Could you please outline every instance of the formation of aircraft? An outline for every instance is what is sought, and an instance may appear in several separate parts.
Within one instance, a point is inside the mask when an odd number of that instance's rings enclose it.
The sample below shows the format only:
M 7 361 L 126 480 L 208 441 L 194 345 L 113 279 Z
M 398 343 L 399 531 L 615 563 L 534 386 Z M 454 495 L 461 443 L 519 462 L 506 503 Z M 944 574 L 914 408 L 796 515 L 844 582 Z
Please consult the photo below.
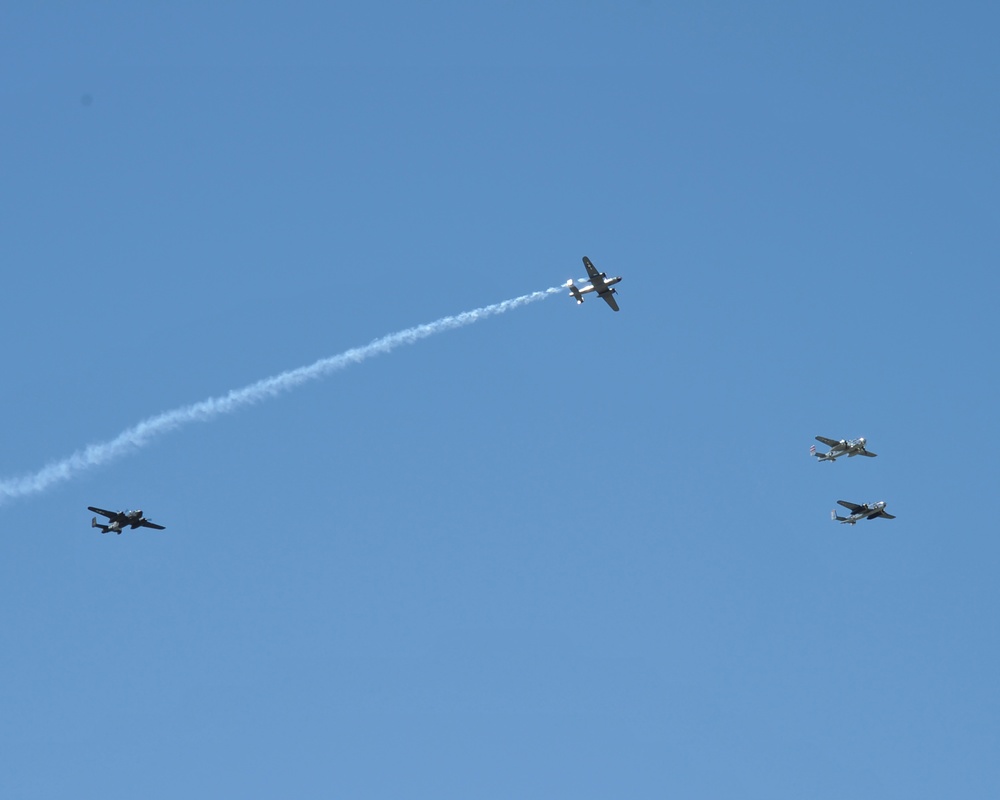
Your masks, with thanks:
M 895 519 L 895 516 L 887 513 L 885 509 L 886 505 L 885 501 L 881 501 L 871 504 L 857 504 L 842 500 L 836 502 L 850 511 L 849 516 L 843 517 L 837 514 L 836 509 L 831 511 L 831 519 L 839 522 L 853 525 L 861 519 L 873 519 L 881 517 L 888 519 Z
M 606 301 L 613 311 L 620 311 L 615 297 L 616 291 L 613 287 L 622 280 L 621 276 L 609 278 L 606 273 L 598 271 L 587 256 L 582 259 L 588 275 L 587 281 L 589 285 L 578 287 L 572 278 L 565 284 L 571 296 L 581 305 L 584 301 L 583 295 L 593 292 Z M 827 452 L 818 452 L 815 445 L 811 446 L 810 451 L 820 462 L 827 461 L 834 462 L 841 457 L 865 456 L 871 458 L 877 457 L 877 454 L 868 450 L 866 438 L 836 440 L 817 435 L 815 439 L 831 449 Z M 888 514 L 885 510 L 886 503 L 882 501 L 871 504 L 855 504 L 841 499 L 838 503 L 851 511 L 848 517 L 841 517 L 835 510 L 830 513 L 833 520 L 852 525 L 861 519 L 874 519 L 880 517 L 888 519 L 895 519 L 894 515 Z
M 816 440 L 830 447 L 830 451 L 826 453 L 817 452 L 814 444 L 810 449 L 810 453 L 815 456 L 821 461 L 833 461 L 842 456 L 852 457 L 859 455 L 876 458 L 877 454 L 866 450 L 866 439 L 862 437 L 850 440 L 835 440 L 820 436 L 815 436 Z
M 574 297 L 579 305 L 584 302 L 583 295 L 588 293 L 595 292 L 615 311 L 619 311 L 619 307 L 615 298 L 616 290 L 612 287 L 622 280 L 621 276 L 608 278 L 606 274 L 598 271 L 588 257 L 584 256 L 583 262 L 588 274 L 589 285 L 581 289 L 576 286 L 572 278 L 565 285 L 570 291 L 570 295 Z
M 94 507 L 87 507 L 90 511 L 108 518 L 107 524 L 98 523 L 96 516 L 92 520 L 92 527 L 101 529 L 102 534 L 112 532 L 119 534 L 126 528 L 130 527 L 134 529 L 141 527 L 146 527 L 158 530 L 164 530 L 165 526 L 154 523 L 144 517 L 142 510 L 127 510 L 120 512 L 113 512 Z
M 580 288 L 570 279 L 565 285 L 578 304 L 584 303 L 583 294 L 596 293 L 616 312 L 620 310 L 615 297 L 616 291 L 613 287 L 622 280 L 621 275 L 609 278 L 606 273 L 598 271 L 588 257 L 584 256 L 582 260 L 588 274 L 588 285 Z M 146 527 L 162 531 L 166 527 L 155 523 L 144 517 L 142 510 L 130 510 L 114 512 L 91 506 L 87 509 L 108 519 L 107 524 L 98 523 L 96 516 L 92 520 L 92 527 L 99 528 L 102 533 L 113 532 L 119 534 L 126 528 Z M 831 448 L 827 453 L 818 452 L 814 444 L 809 451 L 820 461 L 833 461 L 844 456 L 849 458 L 860 455 L 872 458 L 878 455 L 867 450 L 865 438 L 835 440 L 818 435 L 815 439 Z M 831 512 L 831 520 L 853 525 L 859 520 L 876 518 L 895 519 L 894 515 L 887 513 L 885 500 L 869 504 L 857 504 L 839 499 L 837 503 L 850 511 L 848 516 L 840 516 L 835 509 Z
M 851 457 L 859 455 L 876 458 L 877 454 L 867 450 L 865 438 L 835 440 L 821 436 L 815 436 L 816 440 L 830 447 L 830 451 L 826 453 L 817 452 L 815 445 L 810 447 L 810 453 L 815 456 L 821 461 L 834 461 L 838 458 L 844 456 Z M 853 525 L 861 519 L 873 519 L 881 517 L 887 519 L 895 519 L 894 515 L 887 513 L 885 509 L 886 505 L 885 500 L 870 504 L 858 504 L 843 500 L 837 500 L 838 504 L 846 508 L 850 512 L 848 516 L 840 516 L 835 509 L 831 512 L 831 520 Z

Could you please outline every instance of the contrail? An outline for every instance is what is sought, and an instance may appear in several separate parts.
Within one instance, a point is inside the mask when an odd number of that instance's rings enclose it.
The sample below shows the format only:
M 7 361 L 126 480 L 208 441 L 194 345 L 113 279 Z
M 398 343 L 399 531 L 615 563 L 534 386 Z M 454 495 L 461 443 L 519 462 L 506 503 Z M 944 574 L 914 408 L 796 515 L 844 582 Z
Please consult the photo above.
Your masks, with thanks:
M 79 473 L 145 447 L 157 437 L 193 422 L 203 422 L 291 390 L 303 384 L 364 361 L 373 356 L 390 352 L 400 345 L 412 344 L 438 333 L 469 325 L 491 316 L 498 315 L 527 304 L 545 299 L 563 287 L 553 287 L 406 329 L 375 340 L 370 343 L 318 361 L 310 365 L 281 373 L 227 393 L 150 417 L 127 429 L 109 441 L 90 445 L 61 460 L 51 463 L 34 473 L 0 481 L 0 506 L 13 499 L 41 492 L 53 485 L 71 479 Z

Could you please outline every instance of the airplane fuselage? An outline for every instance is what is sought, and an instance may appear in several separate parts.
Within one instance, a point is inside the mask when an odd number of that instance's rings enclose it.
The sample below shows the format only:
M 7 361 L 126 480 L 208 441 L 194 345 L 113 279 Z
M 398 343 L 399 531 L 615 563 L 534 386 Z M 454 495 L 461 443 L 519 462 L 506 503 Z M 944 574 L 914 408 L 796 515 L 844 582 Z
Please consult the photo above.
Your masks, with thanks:
M 622 278 L 621 276 L 617 276 L 610 278 L 603 278 L 603 288 L 609 287 L 621 282 Z M 592 283 L 590 288 L 597 291 L 601 289 L 597 287 Z
M 852 455 L 849 447 L 844 446 L 840 447 L 832 448 L 830 452 L 826 454 L 822 454 L 826 459 L 833 460 L 840 457 Z
M 602 295 L 612 286 L 622 281 L 621 275 L 616 277 L 605 279 L 597 285 L 592 281 L 585 286 L 578 287 L 571 281 L 567 284 L 573 297 L 577 300 L 578 303 L 583 303 L 582 295 L 589 293 L 597 292 Z
M 886 501 L 879 501 L 870 505 L 864 503 L 858 508 L 850 513 L 847 517 L 841 517 L 834 511 L 831 515 L 833 520 L 838 521 L 843 524 L 849 524 L 853 525 L 861 519 L 873 519 L 883 516 L 892 519 L 893 517 L 885 512 L 886 505 Z
M 867 517 L 872 511 L 872 509 L 859 509 L 858 511 L 852 512 L 846 517 L 841 517 L 834 512 L 833 519 L 840 522 L 842 524 L 849 524 L 854 525 L 858 521 Z
M 822 461 L 835 461 L 836 459 L 844 456 L 851 457 L 865 453 L 865 448 L 866 440 L 862 438 L 857 440 L 842 440 L 839 444 L 832 446 L 828 453 L 814 453 Z
M 119 534 L 124 530 L 128 528 L 136 529 L 142 526 L 145 521 L 141 510 L 133 511 L 120 512 L 110 516 L 106 524 L 98 523 L 95 517 L 93 521 L 93 526 L 101 529 L 103 533 L 112 532 Z

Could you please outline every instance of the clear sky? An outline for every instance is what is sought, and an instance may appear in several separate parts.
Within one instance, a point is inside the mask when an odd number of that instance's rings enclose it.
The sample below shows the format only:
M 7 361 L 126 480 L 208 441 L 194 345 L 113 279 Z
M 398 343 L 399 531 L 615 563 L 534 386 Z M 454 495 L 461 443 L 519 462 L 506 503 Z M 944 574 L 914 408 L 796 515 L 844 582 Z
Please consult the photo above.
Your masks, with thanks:
M 0 323 L 4 344 L 0 481 L 30 473 L 150 418 L 418 325 L 580 278 L 582 254 L 621 281 L 617 315 L 593 297 L 580 308 L 562 293 L 383 354 L 269 400 L 175 430 L 131 453 L 0 507 L 0 795 L 19 798 L 334 797 L 986 798 L 1000 796 L 1000 642 L 996 497 L 1000 59 L 997 12 L 984 3 L 588 2 L 12 4 L 0 17 Z M 100 536 L 86 506 L 141 509 L 168 529 Z M 814 436 L 865 437 L 878 458 L 818 464 L 807 453 Z M 835 526 L 828 515 L 836 500 L 885 501 L 896 519 Z

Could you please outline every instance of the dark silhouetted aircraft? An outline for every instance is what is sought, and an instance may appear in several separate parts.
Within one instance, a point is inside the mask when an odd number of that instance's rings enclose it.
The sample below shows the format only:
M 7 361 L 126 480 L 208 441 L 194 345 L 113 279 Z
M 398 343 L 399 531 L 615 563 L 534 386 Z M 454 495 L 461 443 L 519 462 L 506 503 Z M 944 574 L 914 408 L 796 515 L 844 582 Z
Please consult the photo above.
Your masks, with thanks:
M 165 526 L 153 523 L 144 517 L 142 510 L 126 510 L 122 512 L 113 512 L 94 507 L 88 507 L 89 510 L 108 518 L 108 524 L 99 524 L 95 516 L 92 520 L 92 527 L 101 529 L 102 534 L 112 532 L 119 534 L 127 527 L 135 528 L 146 527 L 158 530 L 164 530 Z
M 615 311 L 619 311 L 619 307 L 615 299 L 616 290 L 612 287 L 623 279 L 619 276 L 610 278 L 603 272 L 599 273 L 587 256 L 583 256 L 583 261 L 588 273 L 590 285 L 581 289 L 575 285 L 572 278 L 565 285 L 570 291 L 571 296 L 575 298 L 578 304 L 584 303 L 583 294 L 595 292 Z

